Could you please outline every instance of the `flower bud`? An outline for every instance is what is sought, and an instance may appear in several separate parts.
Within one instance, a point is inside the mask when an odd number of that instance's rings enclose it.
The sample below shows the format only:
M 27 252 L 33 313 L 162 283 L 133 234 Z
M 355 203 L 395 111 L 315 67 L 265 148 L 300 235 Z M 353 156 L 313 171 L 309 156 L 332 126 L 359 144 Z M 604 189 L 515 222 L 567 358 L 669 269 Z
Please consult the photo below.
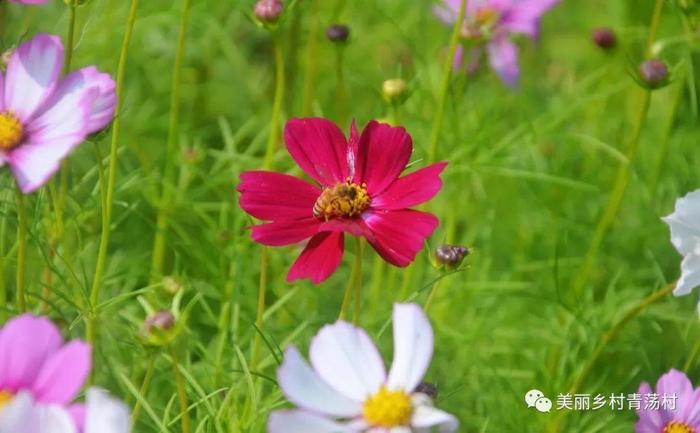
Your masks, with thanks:
M 181 281 L 173 276 L 168 276 L 164 278 L 163 277 L 162 286 L 166 293 L 172 296 L 174 296 L 179 293 L 183 289 L 183 285 Z
M 326 30 L 326 35 L 328 39 L 332 42 L 339 43 L 343 43 L 347 41 L 350 35 L 350 29 L 347 25 L 341 24 L 336 24 L 329 26 Z
M 428 382 L 421 382 L 415 390 L 416 393 L 421 393 L 426 395 L 434 400 L 438 398 L 438 389 L 436 385 Z
M 639 75 L 642 83 L 651 89 L 657 89 L 667 84 L 669 77 L 669 71 L 666 63 L 658 59 L 652 59 L 643 62 L 639 68 Z
M 172 312 L 168 310 L 160 310 L 148 316 L 141 327 L 140 334 L 141 337 L 146 344 L 154 346 L 161 346 L 169 343 L 175 338 L 176 319 Z
M 0 57 L 0 70 L 6 70 L 10 60 L 13 54 L 14 54 L 15 48 L 9 48 L 8 50 L 4 51 Z
M 258 0 L 254 8 L 254 14 L 257 19 L 261 22 L 267 24 L 273 24 L 277 22 L 283 10 L 284 6 L 281 0 Z
M 382 87 L 382 95 L 384 99 L 388 104 L 393 105 L 400 105 L 406 100 L 407 96 L 407 83 L 402 79 L 390 79 L 383 82 Z
M 470 254 L 470 249 L 462 246 L 448 245 L 442 245 L 435 250 L 435 257 L 436 263 L 438 268 L 444 267 L 448 269 L 454 269 L 460 266 L 466 256 Z
M 593 30 L 591 38 L 596 45 L 600 48 L 604 50 L 610 50 L 614 48 L 617 44 L 617 40 L 616 35 L 613 29 L 606 27 L 601 27 Z

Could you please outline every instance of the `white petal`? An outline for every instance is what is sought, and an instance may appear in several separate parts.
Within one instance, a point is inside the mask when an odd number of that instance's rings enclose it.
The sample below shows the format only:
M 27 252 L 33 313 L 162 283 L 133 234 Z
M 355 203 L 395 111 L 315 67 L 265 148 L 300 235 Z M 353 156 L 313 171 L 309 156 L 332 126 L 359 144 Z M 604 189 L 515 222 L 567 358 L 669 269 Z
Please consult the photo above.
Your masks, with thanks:
M 300 410 L 292 410 L 290 411 L 274 411 L 269 415 L 267 429 L 268 433 L 354 433 L 359 431 L 321 416 L 308 412 Z
M 107 392 L 96 388 L 92 388 L 87 391 L 86 410 L 85 433 L 129 433 L 129 420 L 130 414 L 128 408 L 121 402 L 110 397 Z
M 434 427 L 437 427 L 440 433 L 450 433 L 456 431 L 459 424 L 456 418 L 450 414 L 426 405 L 416 407 L 413 414 L 411 422 L 412 427 L 419 429 L 424 429 L 431 432 Z
M 681 265 L 681 276 L 674 290 L 673 294 L 676 296 L 681 296 L 689 294 L 692 290 L 694 288 L 700 285 L 700 256 L 694 254 L 690 254 L 683 258 Z
M 320 378 L 305 361 L 295 347 L 290 347 L 285 352 L 284 361 L 277 372 L 280 387 L 289 401 L 302 408 L 323 414 L 339 417 L 354 417 L 361 414 L 362 407 L 360 402 L 351 400 L 338 392 Z
M 381 357 L 376 347 L 364 330 L 343 321 L 339 321 L 332 325 L 328 325 L 321 329 L 312 341 L 310 348 L 310 357 L 312 366 L 323 380 L 346 396 L 357 401 L 362 401 L 377 392 L 386 379 L 385 368 Z
M 412 429 L 408 427 L 393 427 L 395 428 L 392 428 L 387 432 L 392 433 L 412 433 Z
M 39 34 L 29 41 L 20 45 L 12 56 L 8 65 L 5 83 L 5 108 L 9 109 L 23 121 L 28 121 L 32 115 L 50 95 L 54 88 L 59 76 L 63 61 L 63 47 L 59 38 L 45 34 Z
M 696 190 L 677 200 L 675 206 L 674 212 L 666 217 L 661 219 L 669 225 L 671 232 L 671 241 L 676 248 L 682 255 L 686 255 L 695 252 L 700 242 L 700 190 Z
M 54 405 L 49 405 L 35 404 L 27 393 L 23 393 L 14 398 L 0 413 L 0 433 L 77 433 L 77 429 L 72 418 L 62 407 Z
M 393 315 L 394 341 L 394 358 L 388 380 L 388 386 L 393 389 L 401 389 L 411 392 L 417 387 L 424 375 L 430 363 L 433 352 L 434 338 L 432 328 L 422 308 L 415 304 L 395 304 Z
M 33 410 L 33 403 L 29 393 L 22 393 L 15 398 L 0 411 L 0 433 L 32 433 L 29 429 Z

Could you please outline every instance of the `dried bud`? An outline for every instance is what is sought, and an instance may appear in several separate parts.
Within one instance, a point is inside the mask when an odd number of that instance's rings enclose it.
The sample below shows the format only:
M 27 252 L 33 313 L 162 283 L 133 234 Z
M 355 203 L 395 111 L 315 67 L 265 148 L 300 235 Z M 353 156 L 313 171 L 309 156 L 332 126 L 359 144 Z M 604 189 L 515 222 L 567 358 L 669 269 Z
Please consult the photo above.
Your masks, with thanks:
M 421 393 L 426 395 L 434 400 L 438 398 L 438 389 L 436 385 L 431 383 L 425 382 L 421 382 L 415 390 L 416 393 Z
M 326 31 L 326 36 L 331 42 L 342 43 L 347 41 L 350 35 L 350 29 L 347 25 L 341 24 L 335 24 L 328 27 Z
M 658 59 L 652 59 L 643 62 L 639 68 L 639 74 L 642 84 L 651 89 L 657 89 L 662 87 L 668 83 L 669 77 L 669 71 L 666 63 Z
M 470 249 L 462 246 L 446 245 L 442 245 L 436 249 L 435 254 L 436 263 L 438 267 L 444 267 L 450 269 L 456 268 L 460 266 L 466 256 L 470 255 Z
M 261 22 L 267 24 L 272 24 L 277 22 L 283 10 L 284 6 L 281 0 L 258 0 L 254 8 L 254 14 L 257 19 Z
M 15 48 L 11 48 L 2 53 L 0 57 L 0 70 L 6 70 L 8 64 L 13 54 L 14 54 Z
M 606 27 L 596 28 L 592 33 L 592 39 L 595 44 L 602 49 L 606 50 L 610 50 L 614 48 L 617 44 L 617 40 L 616 35 L 613 29 Z
M 407 96 L 407 83 L 402 79 L 390 79 L 383 82 L 382 87 L 382 94 L 384 99 L 388 104 L 393 105 L 400 105 L 406 100 Z

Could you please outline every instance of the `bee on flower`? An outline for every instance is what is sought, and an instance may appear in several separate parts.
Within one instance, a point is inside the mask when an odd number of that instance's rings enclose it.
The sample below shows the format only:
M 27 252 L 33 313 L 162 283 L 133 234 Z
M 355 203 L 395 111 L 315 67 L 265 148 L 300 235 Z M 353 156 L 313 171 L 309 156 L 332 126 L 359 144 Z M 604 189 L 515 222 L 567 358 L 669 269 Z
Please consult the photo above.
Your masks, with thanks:
M 395 433 L 428 432 L 435 428 L 444 433 L 455 432 L 459 424 L 455 417 L 434 407 L 432 398 L 423 392 L 421 382 L 432 358 L 434 338 L 431 326 L 423 310 L 417 304 L 395 304 L 393 314 L 394 344 L 394 361 L 388 373 L 377 348 L 364 330 L 342 321 L 323 327 L 310 343 L 310 367 L 295 347 L 290 347 L 286 350 L 283 363 L 278 370 L 278 380 L 285 397 L 299 408 L 272 412 L 268 421 L 268 433 Z
M 409 209 L 433 198 L 443 186 L 440 176 L 447 163 L 441 162 L 400 177 L 412 154 L 412 139 L 404 129 L 371 121 L 360 134 L 352 125 L 348 141 L 337 126 L 325 119 L 291 119 L 285 127 L 285 141 L 290 155 L 316 184 L 312 184 L 285 174 L 266 171 L 248 171 L 243 173 L 238 188 L 240 206 L 253 217 L 269 222 L 252 227 L 252 240 L 268 246 L 292 245 L 309 239 L 306 246 L 287 274 L 288 281 L 306 278 L 317 284 L 327 279 L 339 267 L 344 249 L 344 233 L 365 238 L 383 259 L 397 267 L 409 266 L 439 224 L 437 218 L 430 213 Z

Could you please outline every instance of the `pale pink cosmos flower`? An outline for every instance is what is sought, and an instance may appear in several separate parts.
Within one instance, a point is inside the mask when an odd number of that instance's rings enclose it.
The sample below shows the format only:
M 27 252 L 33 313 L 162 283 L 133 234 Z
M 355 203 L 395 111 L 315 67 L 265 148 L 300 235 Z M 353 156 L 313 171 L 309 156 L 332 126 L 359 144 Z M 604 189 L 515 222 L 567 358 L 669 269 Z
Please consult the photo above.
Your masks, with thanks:
M 46 3 L 50 0 L 8 0 L 11 2 L 23 4 L 27 4 L 31 5 L 42 4 Z
M 635 426 L 635 433 L 693 433 L 700 432 L 700 388 L 695 388 L 685 374 L 672 368 L 669 372 L 660 377 L 654 391 L 647 382 L 641 384 L 637 393 L 641 395 L 657 394 L 659 402 L 666 395 L 667 404 L 652 407 L 648 407 L 644 401 L 637 413 L 639 419 Z
M 486 48 L 491 66 L 506 84 L 512 87 L 516 86 L 519 78 L 518 48 L 511 39 L 511 35 L 522 34 L 532 39 L 536 39 L 539 33 L 541 17 L 550 9 L 562 0 L 468 0 L 465 20 L 462 26 L 462 36 L 465 40 L 476 44 L 470 54 L 472 62 L 467 66 L 471 72 L 478 67 L 478 60 L 482 53 L 482 44 L 486 44 Z M 441 0 L 441 4 L 434 8 L 436 15 L 446 23 L 453 24 L 457 18 L 463 0 Z M 464 55 L 464 46 L 459 46 L 455 59 L 455 67 L 460 67 Z
M 100 72 L 94 67 L 87 67 L 74 72 L 61 79 L 60 75 L 63 63 L 63 47 L 58 37 L 40 34 L 16 48 L 10 59 L 6 73 L 0 73 L 0 165 L 8 164 L 21 190 L 25 193 L 31 193 L 42 185 L 56 172 L 62 159 L 89 135 L 107 126 L 113 118 L 116 99 L 114 82 L 109 75 Z
M 91 347 L 78 339 L 65 343 L 55 325 L 48 319 L 25 314 L 9 320 L 0 330 L 0 410 L 20 395 L 26 395 L 31 401 L 43 406 L 57 407 L 69 414 L 76 425 L 82 426 L 84 421 L 85 406 L 73 403 L 84 383 L 91 368 Z
M 310 343 L 310 367 L 295 347 L 288 348 L 278 372 L 279 385 L 287 399 L 299 408 L 293 410 L 273 411 L 268 421 L 268 433 L 396 433 L 429 432 L 434 428 L 443 433 L 455 432 L 459 424 L 453 416 L 434 407 L 430 398 L 416 390 L 427 370 L 432 357 L 434 338 L 431 326 L 423 310 L 417 304 L 395 304 L 393 315 L 394 339 L 394 362 L 388 374 L 379 351 L 365 331 L 343 321 L 323 327 Z

